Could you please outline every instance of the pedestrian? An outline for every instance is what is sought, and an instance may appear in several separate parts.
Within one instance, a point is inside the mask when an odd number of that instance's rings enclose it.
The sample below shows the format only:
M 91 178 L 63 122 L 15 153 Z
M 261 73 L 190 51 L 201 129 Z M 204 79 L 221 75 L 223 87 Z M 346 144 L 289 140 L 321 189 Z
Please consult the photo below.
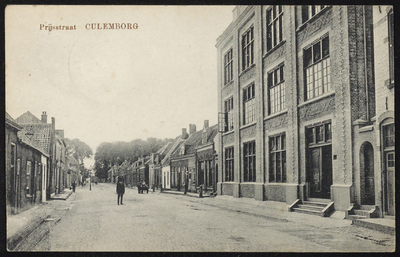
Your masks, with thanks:
M 117 202 L 118 206 L 119 204 L 123 205 L 123 194 L 125 193 L 125 189 L 124 182 L 122 178 L 119 178 L 118 181 L 116 190 L 118 195 Z
M 75 194 L 76 183 L 74 180 L 72 184 L 73 191 Z

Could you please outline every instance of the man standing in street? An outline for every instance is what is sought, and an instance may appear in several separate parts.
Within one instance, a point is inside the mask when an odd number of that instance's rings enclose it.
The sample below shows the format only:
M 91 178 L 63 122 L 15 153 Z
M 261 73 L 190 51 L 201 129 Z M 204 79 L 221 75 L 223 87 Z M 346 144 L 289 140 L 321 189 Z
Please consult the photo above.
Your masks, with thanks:
M 125 189 L 124 182 L 122 178 L 119 178 L 118 181 L 116 190 L 118 195 L 117 202 L 119 206 L 119 204 L 123 205 L 123 194 L 125 193 Z

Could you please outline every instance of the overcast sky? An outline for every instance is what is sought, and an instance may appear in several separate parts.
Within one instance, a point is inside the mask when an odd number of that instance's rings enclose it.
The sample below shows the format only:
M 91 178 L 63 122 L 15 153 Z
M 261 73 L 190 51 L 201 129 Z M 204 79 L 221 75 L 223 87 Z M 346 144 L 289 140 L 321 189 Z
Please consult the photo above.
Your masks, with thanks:
M 217 103 L 217 61 L 216 40 L 232 21 L 233 6 L 87 6 L 75 7 L 71 6 L 8 6 L 6 11 L 6 110 L 14 119 L 28 110 L 40 119 L 42 111 L 47 111 L 48 123 L 54 116 L 56 121 L 56 129 L 64 129 L 66 138 L 78 138 L 88 144 L 94 151 L 101 142 L 128 141 L 138 138 L 145 139 L 149 137 L 164 138 L 173 138 L 180 134 L 182 128 L 187 128 L 190 123 L 196 124 L 197 130 L 202 129 L 204 120 L 208 119 L 211 125 L 216 124 L 218 116 Z M 138 30 L 85 30 L 86 23 L 138 23 Z M 62 25 L 69 26 L 76 25 L 76 30 L 68 31 L 56 31 L 40 30 L 40 24 L 57 26 Z

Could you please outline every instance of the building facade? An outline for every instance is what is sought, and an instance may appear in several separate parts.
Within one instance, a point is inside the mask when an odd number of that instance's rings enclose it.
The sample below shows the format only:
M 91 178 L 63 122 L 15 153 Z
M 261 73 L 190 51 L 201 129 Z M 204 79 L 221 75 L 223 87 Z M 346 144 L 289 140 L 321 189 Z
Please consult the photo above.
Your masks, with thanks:
M 219 136 L 218 181 L 217 186 L 218 194 L 285 202 L 289 205 L 298 200 L 322 199 L 334 203 L 335 210 L 346 211 L 353 203 L 375 205 L 379 200 L 376 183 L 365 177 L 372 176 L 365 170 L 375 166 L 370 162 L 371 146 L 375 144 L 376 138 L 373 129 L 373 118 L 376 114 L 375 91 L 373 80 L 373 35 L 371 6 L 337 6 L 320 5 L 316 6 L 239 6 L 235 8 L 233 21 L 217 40 L 218 62 Z
M 28 137 L 30 136 L 27 130 L 16 122 L 7 112 L 6 114 L 6 195 L 7 213 L 15 214 L 21 211 L 28 209 L 34 205 L 39 204 L 46 201 L 46 179 L 49 155 Z
M 392 6 L 373 6 L 374 56 L 376 101 L 376 115 L 373 119 L 374 123 L 374 130 L 376 135 L 375 144 L 373 148 L 374 154 L 374 178 L 378 195 L 378 201 L 382 211 L 382 215 L 395 215 L 395 133 L 394 112 L 395 108 L 394 95 L 395 88 L 394 71 L 394 15 Z

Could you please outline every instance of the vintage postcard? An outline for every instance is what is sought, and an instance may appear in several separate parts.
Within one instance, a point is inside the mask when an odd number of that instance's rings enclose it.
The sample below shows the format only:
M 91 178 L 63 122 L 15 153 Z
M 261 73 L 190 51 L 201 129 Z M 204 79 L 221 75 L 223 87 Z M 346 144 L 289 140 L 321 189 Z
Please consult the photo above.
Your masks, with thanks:
M 394 17 L 392 6 L 282 5 L 192 5 L 188 6 L 148 5 L 117 6 L 8 5 L 5 9 L 5 89 L 6 111 L 5 116 L 7 251 L 82 252 L 394 252 L 395 248 Z

